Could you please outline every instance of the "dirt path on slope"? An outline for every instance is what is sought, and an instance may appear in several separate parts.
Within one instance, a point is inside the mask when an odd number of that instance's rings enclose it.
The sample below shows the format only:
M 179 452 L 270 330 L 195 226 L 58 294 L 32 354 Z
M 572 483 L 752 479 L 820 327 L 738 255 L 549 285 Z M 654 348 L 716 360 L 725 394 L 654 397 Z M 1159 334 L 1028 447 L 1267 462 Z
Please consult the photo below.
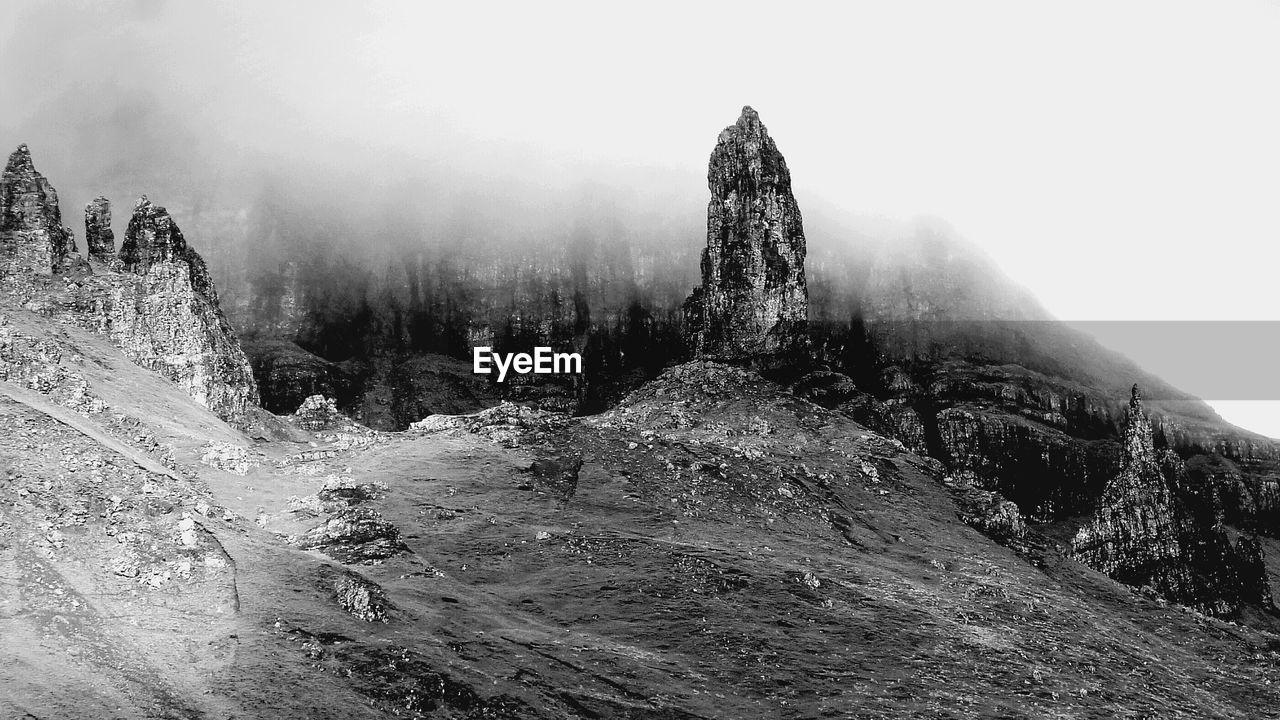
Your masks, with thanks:
M 95 428 L 92 423 L 71 410 L 55 405 L 39 394 L 6 381 L 0 381 L 0 393 L 16 402 L 31 408 L 76 431 L 130 460 L 146 471 L 163 475 L 178 481 L 182 480 L 171 470 L 139 451 Z

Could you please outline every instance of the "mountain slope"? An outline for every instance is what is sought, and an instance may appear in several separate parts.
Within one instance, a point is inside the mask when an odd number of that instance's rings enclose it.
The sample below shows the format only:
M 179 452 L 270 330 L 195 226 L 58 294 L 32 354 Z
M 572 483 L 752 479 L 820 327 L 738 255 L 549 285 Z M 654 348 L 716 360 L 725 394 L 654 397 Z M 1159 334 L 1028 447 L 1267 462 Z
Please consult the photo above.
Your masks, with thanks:
M 7 637 L 0 704 L 6 714 L 71 717 L 766 717 L 1158 714 L 1163 717 L 1260 717 L 1271 711 L 1280 674 L 1280 639 L 1265 625 L 1235 626 L 1135 594 L 1044 546 L 1015 554 L 962 523 L 938 464 L 740 369 L 705 362 L 675 367 L 606 414 L 577 420 L 507 405 L 472 416 L 428 418 L 417 431 L 378 435 L 347 424 L 291 432 L 299 441 L 246 441 L 160 377 L 130 365 L 99 335 L 68 336 L 86 359 L 65 361 L 95 397 L 107 383 L 120 392 L 117 406 L 64 424 L 19 389 L 0 398 L 0 408 L 23 433 L 7 435 L 2 537 Z M 114 432 L 113 413 L 143 418 L 138 437 L 153 429 L 144 413 L 161 396 L 171 445 L 154 445 Z M 113 442 L 172 467 L 170 474 L 146 470 Z

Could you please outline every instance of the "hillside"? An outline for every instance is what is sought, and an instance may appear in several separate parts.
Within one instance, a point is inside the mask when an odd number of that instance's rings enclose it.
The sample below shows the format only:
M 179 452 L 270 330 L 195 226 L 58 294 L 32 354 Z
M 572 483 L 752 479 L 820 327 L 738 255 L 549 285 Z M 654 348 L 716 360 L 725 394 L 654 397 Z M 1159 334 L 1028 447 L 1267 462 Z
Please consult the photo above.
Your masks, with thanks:
M 1061 548 L 1039 543 L 1018 554 L 961 523 L 939 465 L 737 368 L 699 363 L 673 368 L 606 414 L 577 420 L 505 405 L 473 416 L 429 418 L 420 430 L 374 434 L 342 423 L 330 430 L 291 429 L 296 440 L 250 442 L 150 372 L 132 366 L 100 338 L 74 333 L 62 338 L 84 357 L 61 365 L 85 378 L 90 394 L 111 387 L 112 411 L 84 416 L 6 382 L 0 404 L 14 432 L 3 441 L 6 469 L 0 562 L 6 569 L 3 715 L 35 717 L 812 717 L 1063 716 L 1261 717 L 1272 711 L 1280 672 L 1280 640 L 1271 621 L 1240 626 L 1160 603 L 1062 557 Z M 10 328 L 38 335 L 39 320 L 9 310 Z

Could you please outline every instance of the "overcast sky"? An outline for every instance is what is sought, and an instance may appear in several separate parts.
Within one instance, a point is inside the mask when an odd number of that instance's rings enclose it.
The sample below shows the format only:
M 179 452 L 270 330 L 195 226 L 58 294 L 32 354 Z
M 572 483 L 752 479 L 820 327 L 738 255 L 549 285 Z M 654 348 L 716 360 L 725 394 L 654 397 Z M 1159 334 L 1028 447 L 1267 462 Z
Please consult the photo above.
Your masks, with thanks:
M 69 86 L 108 85 L 120 92 L 161 88 L 193 133 L 214 132 L 235 137 L 247 152 L 387 152 L 444 163 L 492 147 L 495 168 L 523 152 L 548 176 L 575 177 L 601 166 L 656 165 L 702 175 L 713 136 L 747 103 L 756 107 L 789 161 L 799 198 L 819 197 L 861 215 L 938 216 L 988 252 L 1014 280 L 1032 289 L 1054 315 L 1067 320 L 1280 320 L 1275 278 L 1280 238 L 1280 5 L 1276 2 L 1018 2 L 753 3 L 749 2 L 533 3 L 182 2 L 67 3 L 53 12 L 37 2 L 7 13 L 4 111 L 15 124 Z M 1274 403 L 1219 405 L 1227 419 L 1280 437 L 1280 411 Z M 1195 375 L 1227 371 L 1206 361 L 1165 375 L 1172 383 L 1197 393 Z M 1159 357 L 1119 336 L 1104 339 L 1158 373 Z

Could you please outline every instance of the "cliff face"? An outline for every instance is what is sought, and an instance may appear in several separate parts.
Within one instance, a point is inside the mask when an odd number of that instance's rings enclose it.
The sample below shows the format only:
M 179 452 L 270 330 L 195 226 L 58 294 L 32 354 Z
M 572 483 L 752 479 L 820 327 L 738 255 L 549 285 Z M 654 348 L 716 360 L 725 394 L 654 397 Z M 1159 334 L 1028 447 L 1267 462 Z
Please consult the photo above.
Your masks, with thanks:
M 1234 540 L 1220 523 L 1220 516 L 1204 503 L 1203 494 L 1185 484 L 1185 467 L 1177 456 L 1158 454 L 1154 446 L 1152 427 L 1143 410 L 1140 392 L 1135 384 L 1122 434 L 1118 471 L 1107 483 L 1092 519 L 1079 530 L 1071 545 L 1078 560 L 1124 583 L 1135 586 L 1149 586 L 1164 597 L 1216 614 L 1231 614 L 1246 604 L 1272 605 L 1258 544 L 1253 538 L 1241 537 Z
M 219 306 L 218 297 L 201 256 L 189 247 L 168 212 L 143 198 L 136 205 L 119 257 L 112 257 L 109 203 L 101 197 L 86 206 L 86 231 L 95 267 L 76 255 L 69 229 L 61 228 L 57 194 L 45 178 L 35 171 L 27 148 L 23 145 L 11 156 L 0 186 L 4 217 L 3 248 L 7 256 L 5 290 L 19 305 L 95 330 L 107 336 L 132 362 L 160 373 L 179 385 L 192 397 L 228 421 L 244 422 L 259 398 L 250 367 L 234 333 Z
M 707 243 L 701 258 L 702 284 L 687 301 L 686 309 L 694 350 L 699 356 L 727 360 L 743 360 L 794 352 L 805 345 L 808 315 L 808 295 L 804 266 L 806 247 L 800 211 L 792 194 L 790 176 L 784 159 L 753 108 L 744 107 L 738 122 L 721 132 L 709 163 L 708 182 L 712 196 L 708 206 Z

